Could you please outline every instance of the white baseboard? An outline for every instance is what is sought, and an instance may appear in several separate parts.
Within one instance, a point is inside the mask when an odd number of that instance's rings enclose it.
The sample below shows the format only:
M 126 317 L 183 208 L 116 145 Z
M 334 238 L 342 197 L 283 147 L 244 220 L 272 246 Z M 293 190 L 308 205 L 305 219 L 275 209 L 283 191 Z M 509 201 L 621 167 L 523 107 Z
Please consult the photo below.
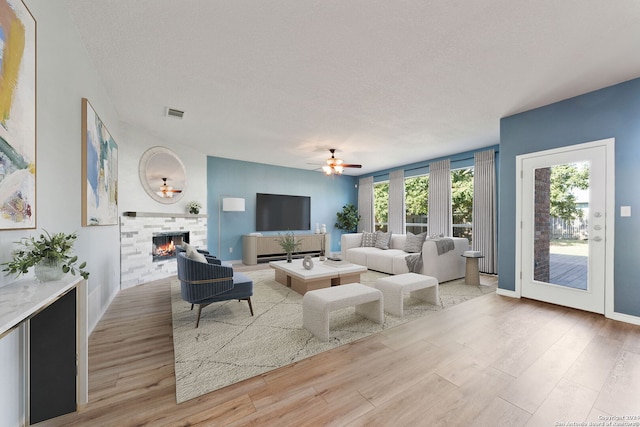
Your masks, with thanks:
M 639 325 L 640 325 L 640 317 L 638 317 L 621 313 L 614 312 L 609 318 L 613 320 L 615 320 L 632 324 Z
M 497 288 L 496 290 L 496 294 L 513 298 L 520 298 L 520 295 L 519 295 L 514 291 Z
M 109 306 L 118 294 L 118 291 L 111 294 L 105 304 L 102 304 L 101 297 L 100 288 L 96 288 L 88 295 L 88 299 L 89 313 L 96 313 L 97 315 L 89 319 L 88 332 L 87 330 L 89 336 L 93 331 L 105 313 Z
M 615 312 L 608 316 L 604 316 L 610 319 L 627 323 L 638 325 L 640 325 L 640 317 L 630 315 L 622 313 Z M 496 288 L 496 294 L 503 296 L 515 298 L 521 298 L 515 291 L 500 289 L 502 288 Z

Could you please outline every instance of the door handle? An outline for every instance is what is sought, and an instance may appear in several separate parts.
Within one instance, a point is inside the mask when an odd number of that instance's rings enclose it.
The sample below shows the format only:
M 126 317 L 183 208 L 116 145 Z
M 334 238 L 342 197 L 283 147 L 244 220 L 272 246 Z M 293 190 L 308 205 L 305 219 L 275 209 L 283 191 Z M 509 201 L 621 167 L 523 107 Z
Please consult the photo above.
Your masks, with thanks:
M 602 238 L 600 236 L 596 236 L 591 240 L 598 242 L 602 241 Z

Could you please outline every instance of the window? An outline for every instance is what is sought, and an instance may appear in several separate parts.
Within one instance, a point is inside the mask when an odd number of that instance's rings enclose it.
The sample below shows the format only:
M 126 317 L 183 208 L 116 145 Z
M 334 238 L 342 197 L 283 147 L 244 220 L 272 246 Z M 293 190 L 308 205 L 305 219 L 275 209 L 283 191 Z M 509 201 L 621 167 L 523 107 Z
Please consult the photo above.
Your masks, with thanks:
M 473 184 L 474 168 L 466 168 L 464 169 L 451 170 L 452 186 L 452 215 L 453 237 L 464 237 L 468 239 L 471 244 L 472 234 L 473 192 Z
M 465 237 L 471 242 L 472 236 L 473 186 L 474 168 L 469 168 L 451 170 L 452 186 L 452 219 L 453 237 Z M 405 184 L 406 232 L 417 234 L 428 231 L 428 204 L 429 174 L 405 178 Z M 375 230 L 387 231 L 388 225 L 389 181 L 374 183 L 374 200 Z
M 388 214 L 389 192 L 389 183 L 387 180 L 386 182 L 374 183 L 374 211 L 375 231 L 379 230 L 387 232 L 388 227 Z
M 428 175 L 423 175 L 405 179 L 405 195 L 406 217 L 406 231 L 416 234 L 427 231 L 428 209 L 428 187 L 429 179 Z

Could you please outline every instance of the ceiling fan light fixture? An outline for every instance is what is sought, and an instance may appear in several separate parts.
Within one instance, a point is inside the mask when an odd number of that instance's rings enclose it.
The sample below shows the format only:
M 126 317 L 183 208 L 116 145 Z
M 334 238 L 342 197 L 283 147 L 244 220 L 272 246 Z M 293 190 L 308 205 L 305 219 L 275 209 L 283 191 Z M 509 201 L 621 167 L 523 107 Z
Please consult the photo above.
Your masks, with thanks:
M 170 190 L 165 190 L 161 189 L 160 191 L 156 192 L 157 195 L 164 198 L 173 198 L 174 194 L 173 192 L 170 192 Z
M 163 182 L 156 194 L 164 198 L 173 198 L 175 193 L 181 192 L 181 190 L 176 190 L 171 186 L 167 184 L 167 179 L 169 178 L 162 178 Z
M 361 165 L 353 164 L 345 164 L 343 160 L 335 157 L 335 149 L 328 149 L 331 153 L 331 157 L 326 160 L 327 165 L 321 167 L 323 171 L 326 175 L 342 175 L 345 168 L 361 168 Z

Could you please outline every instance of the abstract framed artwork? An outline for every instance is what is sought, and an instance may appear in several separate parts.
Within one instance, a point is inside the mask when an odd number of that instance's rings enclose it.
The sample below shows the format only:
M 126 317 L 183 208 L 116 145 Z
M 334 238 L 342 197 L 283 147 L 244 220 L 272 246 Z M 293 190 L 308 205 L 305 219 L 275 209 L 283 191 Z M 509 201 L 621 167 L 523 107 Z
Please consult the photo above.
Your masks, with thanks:
M 36 228 L 36 62 L 36 21 L 21 0 L 0 0 L 0 230 Z
M 87 99 L 82 98 L 82 176 L 82 226 L 114 225 L 118 223 L 118 146 L 99 117 Z

